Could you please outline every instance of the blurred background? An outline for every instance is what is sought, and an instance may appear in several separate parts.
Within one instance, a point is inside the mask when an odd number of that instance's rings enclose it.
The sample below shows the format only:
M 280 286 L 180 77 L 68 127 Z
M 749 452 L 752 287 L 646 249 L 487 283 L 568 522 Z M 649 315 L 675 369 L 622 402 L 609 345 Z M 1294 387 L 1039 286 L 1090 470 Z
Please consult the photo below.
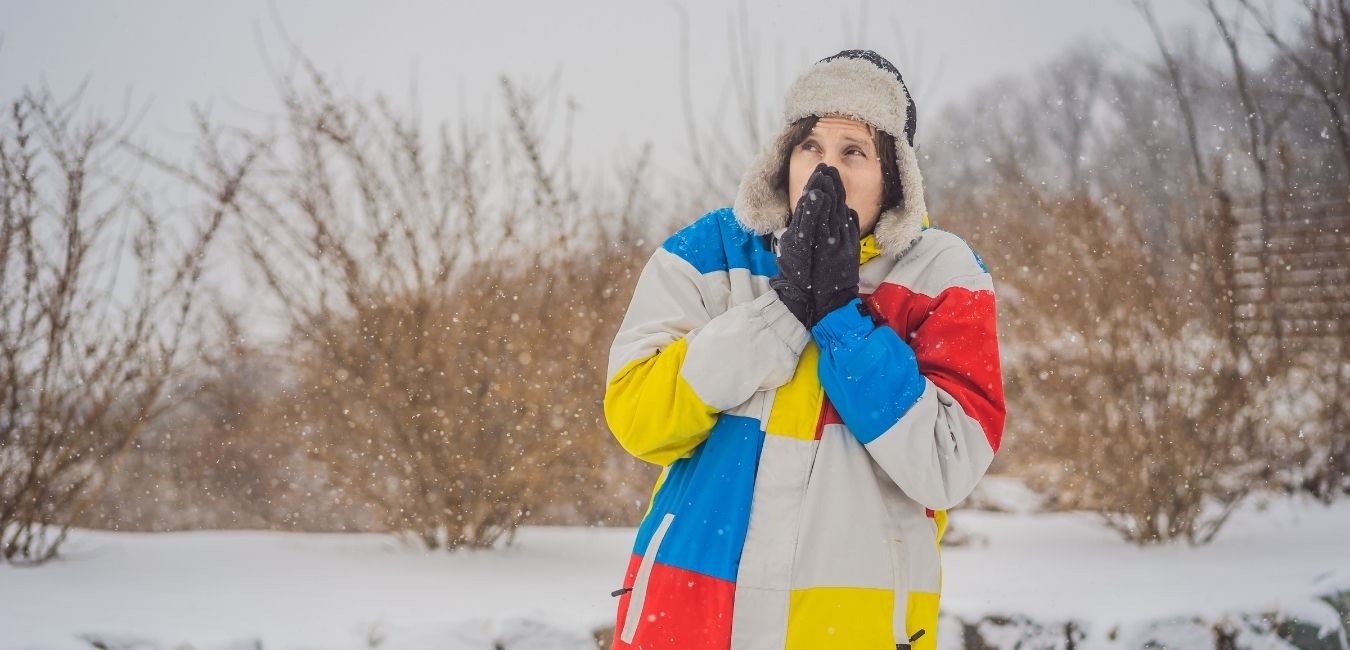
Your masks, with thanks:
M 1073 647 L 1086 641 L 1128 647 L 1350 647 L 1350 553 L 1334 550 L 1350 527 L 1350 288 L 1350 1 L 1256 0 L 821 3 L 759 0 L 734 3 L 471 3 L 252 2 L 0 3 L 0 647 L 230 647 L 241 639 L 285 647 L 596 647 L 633 535 L 660 469 L 627 456 L 607 431 L 601 409 L 607 352 L 643 262 L 670 232 L 731 201 L 748 160 L 779 127 L 785 87 L 809 63 L 843 49 L 873 48 L 899 66 L 918 104 L 918 147 L 933 224 L 967 238 L 995 276 L 1008 405 L 1007 432 L 989 478 L 952 517 L 944 647 Z M 267 564 L 238 558 L 230 537 L 125 536 L 177 531 L 283 531 L 307 536 L 238 538 L 264 556 L 284 538 L 344 557 L 340 539 L 376 540 L 349 553 L 418 557 L 415 573 L 444 571 L 445 584 L 370 588 L 309 582 L 289 600 L 301 613 L 264 622 L 254 589 L 226 597 L 208 585 Z M 1143 562 L 1078 593 L 1033 569 L 1009 569 L 1006 594 L 961 574 L 1014 533 L 1050 570 L 1066 570 L 1052 539 L 1102 549 L 1083 566 L 1104 567 L 1120 556 Z M 452 585 L 501 580 L 516 587 L 577 579 L 597 585 L 575 610 L 548 600 L 503 625 L 500 608 Z M 163 598 L 192 582 L 234 615 L 169 614 Z M 339 625 L 312 611 L 335 591 L 360 590 L 368 600 Z M 139 601 L 111 568 L 121 557 L 146 579 Z M 1194 589 L 1152 610 L 1123 607 L 1184 583 Z M 1189 566 L 1211 566 L 1224 580 L 1175 576 Z M 1235 555 L 1204 553 L 1229 539 L 1251 543 Z M 194 582 L 181 571 L 209 564 L 221 573 Z M 579 566 L 575 577 L 519 566 Z M 566 600 L 573 582 L 539 592 Z M 608 552 L 581 560 L 560 548 Z M 89 588 L 104 596 L 72 605 Z

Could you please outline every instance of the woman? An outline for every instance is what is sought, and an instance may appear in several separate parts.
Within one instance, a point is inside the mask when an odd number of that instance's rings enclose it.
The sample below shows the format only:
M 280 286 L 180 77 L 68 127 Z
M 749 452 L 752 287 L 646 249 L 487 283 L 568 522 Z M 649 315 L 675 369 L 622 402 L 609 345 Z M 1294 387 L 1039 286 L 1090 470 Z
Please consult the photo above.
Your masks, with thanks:
M 647 262 L 611 350 L 604 406 L 607 423 L 624 449 L 663 468 L 637 537 L 619 596 L 614 649 L 934 648 L 941 580 L 940 545 L 948 509 L 965 499 L 988 468 L 1001 442 L 1004 405 L 991 276 L 980 259 L 957 235 L 929 227 L 914 147 L 916 109 L 896 67 L 874 52 L 851 50 L 818 61 L 786 93 L 786 128 L 746 171 L 733 207 L 711 212 L 668 238 Z

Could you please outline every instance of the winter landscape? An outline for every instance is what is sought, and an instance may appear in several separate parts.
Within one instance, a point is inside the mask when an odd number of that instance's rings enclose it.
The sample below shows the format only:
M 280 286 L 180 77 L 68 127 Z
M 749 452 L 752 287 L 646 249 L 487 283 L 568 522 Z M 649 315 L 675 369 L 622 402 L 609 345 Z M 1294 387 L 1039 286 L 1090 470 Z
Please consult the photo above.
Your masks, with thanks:
M 0 650 L 261 650 L 265 649 L 614 650 L 896 647 L 915 649 L 1350 649 L 1350 0 L 1255 0 L 816 3 L 794 0 L 566 5 L 259 1 L 215 4 L 0 1 Z M 886 639 L 875 643 L 802 641 L 860 611 L 882 601 Z M 780 231 L 739 232 L 757 213 L 753 181 L 763 176 L 789 190 Z M 866 556 L 869 525 L 887 527 L 881 558 L 894 574 L 832 583 L 830 571 Z M 872 589 L 886 600 L 838 600 L 828 617 L 803 605 L 812 589 Z M 778 609 L 751 599 L 754 571 L 795 588 Z M 789 373 L 724 400 L 717 391 L 772 368 L 787 349 Z M 822 332 L 844 311 L 868 329 L 841 349 Z M 958 242 L 964 268 L 939 255 L 911 272 L 924 241 Z M 848 400 L 830 368 L 863 386 L 865 409 Z M 872 135 L 832 151 L 831 128 Z M 918 389 L 898 405 L 901 361 Z M 908 217 L 915 248 L 890 249 Z M 856 202 L 875 188 L 872 231 Z M 821 269 L 844 269 L 848 281 L 823 288 Z M 707 624 L 702 645 L 674 639 Z

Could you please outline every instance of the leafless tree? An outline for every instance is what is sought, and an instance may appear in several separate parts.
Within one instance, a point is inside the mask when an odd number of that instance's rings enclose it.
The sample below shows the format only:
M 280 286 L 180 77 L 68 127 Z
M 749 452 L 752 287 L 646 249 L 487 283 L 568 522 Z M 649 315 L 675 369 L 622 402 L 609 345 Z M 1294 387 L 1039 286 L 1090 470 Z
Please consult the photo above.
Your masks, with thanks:
M 29 90 L 8 104 L 0 125 L 0 339 L 0 559 L 15 563 L 40 563 L 55 557 L 71 525 L 94 501 L 147 424 L 156 420 L 183 397 L 175 380 L 195 315 L 194 302 L 207 252 L 224 217 L 219 209 L 188 219 L 166 220 L 135 184 L 132 168 L 117 144 L 129 129 L 127 119 L 115 122 L 81 115 L 80 93 L 63 103 L 46 91 Z M 228 201 L 251 167 L 247 156 L 213 179 L 211 195 Z M 134 283 L 121 305 L 117 293 L 122 253 L 130 250 Z M 178 251 L 172 246 L 173 227 L 189 228 L 188 246 Z
M 1345 169 L 1350 169 L 1350 123 L 1346 123 L 1350 109 L 1350 0 L 1299 0 L 1303 11 L 1296 40 L 1280 34 L 1274 18 L 1268 9 L 1259 7 L 1249 0 L 1235 0 L 1256 22 L 1268 42 L 1276 48 L 1282 60 L 1292 66 L 1326 112 Z
M 1077 113 L 1092 116 L 1083 134 L 1090 183 L 1067 183 L 1055 158 L 1071 144 L 1055 90 L 1065 72 L 1049 64 L 1025 79 L 1003 80 L 980 93 L 974 107 L 951 111 L 940 135 L 962 145 L 937 149 L 927 177 L 934 179 L 936 220 L 967 236 L 993 270 L 1002 298 L 1000 310 L 1010 417 L 1002 468 L 1026 477 L 1066 507 L 1095 509 L 1124 537 L 1143 544 L 1182 538 L 1196 545 L 1211 540 L 1246 494 L 1261 488 L 1305 489 L 1329 500 L 1347 485 L 1343 382 L 1350 369 L 1335 313 L 1347 303 L 1334 292 L 1347 270 L 1332 253 L 1346 207 L 1344 166 L 1319 164 L 1340 147 L 1329 134 L 1320 93 L 1279 57 L 1266 69 L 1252 69 L 1231 16 L 1249 10 L 1234 4 L 1213 13 L 1228 67 L 1204 57 L 1195 34 L 1166 38 L 1141 3 L 1159 44 L 1158 54 L 1142 64 L 1103 72 L 1102 93 Z M 1269 239 L 1268 255 L 1252 244 Z

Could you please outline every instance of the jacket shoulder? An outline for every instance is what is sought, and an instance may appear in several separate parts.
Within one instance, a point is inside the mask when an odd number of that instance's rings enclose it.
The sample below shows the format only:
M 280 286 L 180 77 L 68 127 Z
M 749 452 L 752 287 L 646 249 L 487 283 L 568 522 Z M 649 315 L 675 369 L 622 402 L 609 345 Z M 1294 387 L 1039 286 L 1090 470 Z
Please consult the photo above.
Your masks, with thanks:
M 748 270 L 755 275 L 774 275 L 778 271 L 773 253 L 767 249 L 762 237 L 744 228 L 735 217 L 732 208 L 724 207 L 707 213 L 669 236 L 662 244 L 662 248 L 686 261 L 700 273 L 727 271 L 738 268 Z
M 953 232 L 936 228 L 929 228 L 924 230 L 923 240 L 927 243 L 928 255 L 935 261 L 941 263 L 945 270 L 951 273 L 953 277 L 968 275 L 989 274 L 989 269 L 980 256 L 966 240 Z
M 924 230 L 914 245 L 897 259 L 881 281 L 882 285 L 896 285 L 904 287 L 911 292 L 934 297 L 950 288 L 959 287 L 974 291 L 993 289 L 992 279 L 987 266 L 976 252 L 964 239 L 952 232 L 931 227 Z

